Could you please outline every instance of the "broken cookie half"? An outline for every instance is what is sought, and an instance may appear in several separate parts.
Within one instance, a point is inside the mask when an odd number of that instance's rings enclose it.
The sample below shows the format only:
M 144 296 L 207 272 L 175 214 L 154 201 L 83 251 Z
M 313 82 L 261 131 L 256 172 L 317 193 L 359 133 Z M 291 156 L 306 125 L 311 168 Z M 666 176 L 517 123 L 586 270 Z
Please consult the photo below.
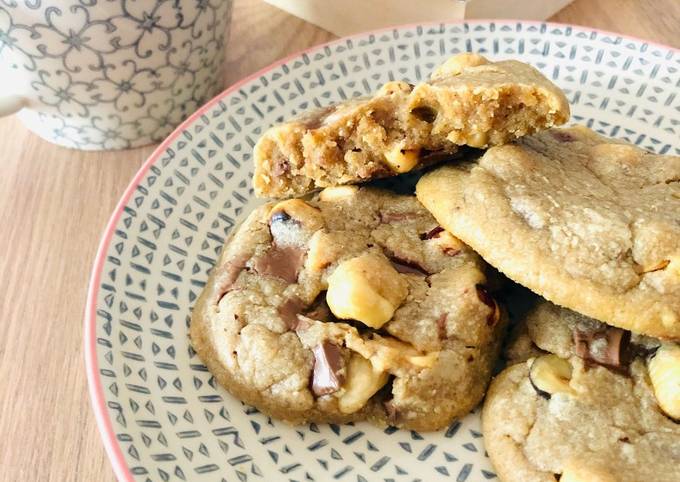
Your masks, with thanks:
M 543 129 L 562 124 L 569 119 L 569 106 L 562 91 L 531 66 L 514 60 L 491 62 L 478 54 L 463 53 L 452 57 L 433 72 L 429 80 L 414 85 L 401 81 L 385 83 L 372 97 L 354 99 L 302 114 L 296 118 L 271 128 L 261 137 L 254 149 L 255 171 L 253 181 L 256 194 L 262 197 L 285 197 L 302 194 L 319 188 L 360 182 L 410 171 L 442 160 L 458 152 L 460 146 L 483 148 L 508 142 Z
M 253 212 L 226 245 L 193 311 L 190 331 L 193 348 L 222 385 L 236 397 L 270 415 L 292 423 L 337 422 L 368 419 L 380 425 L 388 424 L 419 430 L 433 430 L 447 426 L 452 420 L 469 412 L 481 400 L 498 355 L 505 316 L 486 288 L 485 265 L 468 247 L 442 229 L 413 196 L 402 196 L 371 188 L 348 186 L 327 189 L 304 200 L 294 199 L 264 205 Z

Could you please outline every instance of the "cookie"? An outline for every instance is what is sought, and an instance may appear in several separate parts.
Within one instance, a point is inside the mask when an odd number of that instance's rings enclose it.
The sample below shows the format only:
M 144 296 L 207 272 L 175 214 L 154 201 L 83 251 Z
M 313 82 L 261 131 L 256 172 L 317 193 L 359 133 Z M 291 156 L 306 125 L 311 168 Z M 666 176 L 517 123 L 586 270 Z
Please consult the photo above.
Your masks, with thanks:
M 454 56 L 434 71 L 429 80 L 413 85 L 400 81 L 387 82 L 373 97 L 354 99 L 309 112 L 266 131 L 256 145 L 254 151 L 255 169 L 253 183 L 257 195 L 263 197 L 284 197 L 301 194 L 320 188 L 359 182 L 406 172 L 437 162 L 458 151 L 459 146 L 484 147 L 503 143 L 539 130 L 566 122 L 570 116 L 566 97 L 558 88 L 531 66 L 514 60 L 491 62 L 479 55 L 466 53 Z
M 403 196 L 371 188 L 345 186 L 325 190 L 309 198 L 270 203 L 255 210 L 226 244 L 192 313 L 190 332 L 192 346 L 220 384 L 236 397 L 270 415 L 294 424 L 309 422 L 343 422 L 368 419 L 379 425 L 389 424 L 419 430 L 438 430 L 469 411 L 481 400 L 498 353 L 505 317 L 485 287 L 484 262 L 468 247 L 442 229 L 413 196 Z
M 417 197 L 444 227 L 469 245 L 488 262 L 510 278 L 557 304 L 623 329 L 660 338 L 680 340 L 680 170 L 680 157 L 655 155 L 628 144 L 605 138 L 584 127 L 549 130 L 520 140 L 514 144 L 490 148 L 475 164 L 442 167 L 424 176 L 417 185 Z
M 680 413 L 680 345 L 631 334 L 544 301 L 539 301 L 520 325 L 526 327 L 525 337 L 531 340 L 530 357 L 507 368 L 492 382 L 486 397 L 482 417 L 486 449 L 502 481 L 639 481 L 643 480 L 672 481 L 680 479 L 680 426 L 675 419 Z M 524 343 L 509 347 L 516 354 Z

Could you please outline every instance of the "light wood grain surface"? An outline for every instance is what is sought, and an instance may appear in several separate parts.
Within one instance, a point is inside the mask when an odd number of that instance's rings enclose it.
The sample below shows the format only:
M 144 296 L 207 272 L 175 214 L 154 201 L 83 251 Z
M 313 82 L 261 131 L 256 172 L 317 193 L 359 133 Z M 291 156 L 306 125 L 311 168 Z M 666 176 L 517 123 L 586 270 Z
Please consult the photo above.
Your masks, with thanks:
M 30 133 L 14 118 L 0 119 L 0 382 L 0 481 L 113 481 L 114 477 L 103 449 L 90 407 L 85 377 L 82 347 L 82 318 L 89 274 L 101 233 L 116 203 L 129 181 L 152 150 L 153 146 L 118 152 L 80 152 L 53 146 Z M 333 38 L 331 34 L 257 0 L 236 0 L 226 62 L 226 86 L 286 55 Z M 672 0 L 577 0 L 551 20 L 605 29 L 680 47 L 680 2 Z

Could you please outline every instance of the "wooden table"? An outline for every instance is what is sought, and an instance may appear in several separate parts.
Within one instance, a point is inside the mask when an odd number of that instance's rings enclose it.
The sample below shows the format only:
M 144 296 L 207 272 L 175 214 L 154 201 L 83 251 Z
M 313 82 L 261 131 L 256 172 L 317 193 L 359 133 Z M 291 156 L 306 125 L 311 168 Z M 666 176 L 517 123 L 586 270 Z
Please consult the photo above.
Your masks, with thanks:
M 82 317 L 89 274 L 102 229 L 126 186 L 154 146 L 119 152 L 80 152 L 53 146 L 30 133 L 14 118 L 0 119 L 0 288 L 4 293 L 0 298 L 0 479 L 8 481 L 113 481 L 114 477 L 103 449 L 90 407 L 84 371 L 82 347 Z M 290 53 L 333 39 L 333 35 L 257 0 L 236 0 L 226 62 L 227 72 L 225 86 Z M 680 47 L 680 1 L 671 0 L 577 0 L 551 20 L 610 30 Z

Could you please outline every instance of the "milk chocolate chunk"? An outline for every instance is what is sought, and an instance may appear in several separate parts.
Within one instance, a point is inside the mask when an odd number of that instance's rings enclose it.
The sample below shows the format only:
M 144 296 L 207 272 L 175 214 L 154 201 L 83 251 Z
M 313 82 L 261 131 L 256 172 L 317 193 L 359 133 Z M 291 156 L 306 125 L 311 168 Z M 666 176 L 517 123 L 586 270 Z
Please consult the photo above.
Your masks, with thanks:
M 325 298 L 325 292 L 322 292 L 312 304 L 304 313 L 305 316 L 311 319 L 324 322 L 333 321 L 334 317 L 327 304 Z
M 437 324 L 439 338 L 443 340 L 447 338 L 447 330 L 446 323 L 448 315 L 448 313 L 442 313 L 437 320 L 436 324 Z
M 436 226 L 435 228 L 426 233 L 424 233 L 419 236 L 421 240 L 426 240 L 431 239 L 437 237 L 440 233 L 444 231 L 444 230 L 445 229 L 440 226 Z
M 576 140 L 576 137 L 567 131 L 556 130 L 552 130 L 551 134 L 554 138 L 560 142 L 572 142 Z
M 453 153 L 444 151 L 430 151 L 423 148 L 420 152 L 419 161 L 424 165 L 430 165 L 455 160 L 465 156 L 465 154 L 472 150 L 463 147 L 458 151 Z
M 577 328 L 573 332 L 573 336 L 576 355 L 587 361 L 606 366 L 610 368 L 617 369 L 625 368 L 629 361 L 629 354 L 630 332 L 628 331 L 613 327 L 607 327 L 602 330 L 581 330 Z
M 343 362 L 340 349 L 336 344 L 325 341 L 316 346 L 313 350 L 315 358 L 313 371 L 312 390 L 316 396 L 326 395 L 337 391 L 341 386 L 344 381 L 344 375 L 341 371 L 343 367 Z
M 411 212 L 407 212 L 381 211 L 379 214 L 380 222 L 388 224 L 390 223 L 403 221 L 414 220 L 419 217 L 419 213 Z
M 232 285 L 234 284 L 242 270 L 245 268 L 246 264 L 250 257 L 245 253 L 241 253 L 227 262 L 224 271 L 219 279 L 220 290 L 221 292 L 220 299 L 231 290 Z
M 286 175 L 290 170 L 290 166 L 289 162 L 285 159 L 276 159 L 272 164 L 272 174 L 278 177 Z
M 315 324 L 316 320 L 311 319 L 304 315 L 298 313 L 297 318 L 297 323 L 294 329 L 298 336 L 302 332 L 304 332 L 309 329 Z
M 300 298 L 293 296 L 282 303 L 277 309 L 277 311 L 290 330 L 295 330 L 299 324 L 298 315 L 305 307 L 305 303 Z
M 397 272 L 405 274 L 416 274 L 426 276 L 430 274 L 421 266 L 417 263 L 413 261 L 394 256 L 389 257 L 391 263 Z
M 487 325 L 492 326 L 500 319 L 500 310 L 496 302 L 485 287 L 481 285 L 476 285 L 477 296 L 481 302 L 491 308 L 491 313 L 487 317 Z
M 390 399 L 383 402 L 383 406 L 387 415 L 387 419 L 390 424 L 394 424 L 397 423 L 399 415 L 398 410 L 395 404 L 393 399 Z
M 275 276 L 280 278 L 289 283 L 296 283 L 300 269 L 301 269 L 306 251 L 305 249 L 297 246 L 279 246 L 273 245 L 265 254 L 257 258 L 253 264 L 253 269 L 259 274 Z

